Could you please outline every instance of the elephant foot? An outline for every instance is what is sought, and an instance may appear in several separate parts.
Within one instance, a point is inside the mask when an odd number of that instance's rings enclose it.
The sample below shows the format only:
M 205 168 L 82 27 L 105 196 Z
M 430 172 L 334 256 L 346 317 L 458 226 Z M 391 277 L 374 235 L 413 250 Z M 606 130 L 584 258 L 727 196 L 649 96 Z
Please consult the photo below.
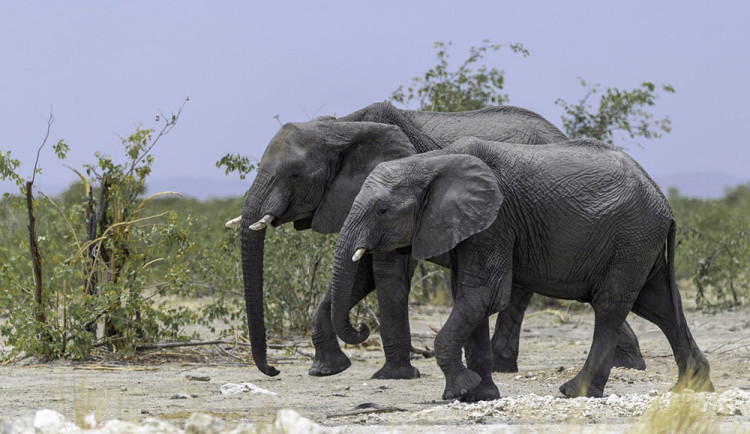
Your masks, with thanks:
M 669 390 L 672 392 L 681 392 L 687 389 L 697 392 L 714 392 L 715 390 L 714 386 L 707 373 L 696 373 L 691 376 L 687 375 L 683 375 L 683 378 L 678 379 L 678 382 Z
M 615 350 L 613 361 L 613 366 L 630 369 L 642 370 L 646 370 L 646 364 L 644 359 L 638 348 L 617 346 Z
M 460 398 L 462 401 L 466 402 L 489 401 L 499 399 L 500 397 L 499 391 L 497 387 L 491 379 L 482 379 L 482 382 L 477 387 L 473 389 L 466 395 Z
M 477 388 L 482 381 L 481 377 L 475 372 L 467 368 L 463 368 L 458 374 L 452 377 L 446 377 L 446 386 L 441 399 L 447 400 L 456 399 L 463 399 L 468 396 L 473 389 Z
M 318 377 L 335 375 L 345 370 L 351 366 L 351 362 L 347 356 L 337 347 L 335 351 L 324 352 L 322 351 L 316 351 L 311 368 L 309 370 L 309 375 Z
M 603 395 L 603 386 L 598 386 L 594 384 L 586 384 L 577 376 L 560 386 L 559 391 L 568 398 L 585 397 L 592 397 L 601 398 Z
M 501 359 L 496 356 L 493 359 L 493 367 L 492 371 L 502 373 L 514 373 L 518 372 L 518 368 L 516 360 Z
M 420 373 L 418 369 L 413 366 L 408 362 L 399 364 L 390 362 L 386 362 L 386 364 L 379 370 L 372 375 L 371 379 L 415 379 L 420 377 Z

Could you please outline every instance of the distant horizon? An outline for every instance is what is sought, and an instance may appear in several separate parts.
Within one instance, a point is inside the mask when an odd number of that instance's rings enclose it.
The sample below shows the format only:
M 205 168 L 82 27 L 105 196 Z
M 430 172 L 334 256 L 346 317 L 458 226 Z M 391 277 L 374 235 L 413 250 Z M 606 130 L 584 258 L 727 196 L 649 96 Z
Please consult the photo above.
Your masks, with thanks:
M 241 198 L 249 188 L 254 178 L 254 173 L 250 173 L 243 181 L 236 175 L 209 177 L 188 177 L 184 176 L 174 177 L 157 177 L 146 182 L 146 196 L 160 192 L 173 191 L 185 197 L 203 201 L 218 199 Z M 681 172 L 664 175 L 652 175 L 652 177 L 662 189 L 665 195 L 672 186 L 677 188 L 681 196 L 702 199 L 719 199 L 724 196 L 727 190 L 750 183 L 750 177 L 743 178 L 719 172 L 708 172 Z M 53 196 L 57 196 L 79 182 L 75 175 L 71 176 L 70 181 L 62 186 L 60 182 L 48 182 L 42 174 L 35 180 L 35 190 Z M 0 194 L 8 192 L 12 194 L 18 194 L 18 188 L 7 189 L 4 185 L 0 189 Z M 216 193 L 220 191 L 225 191 L 224 195 Z

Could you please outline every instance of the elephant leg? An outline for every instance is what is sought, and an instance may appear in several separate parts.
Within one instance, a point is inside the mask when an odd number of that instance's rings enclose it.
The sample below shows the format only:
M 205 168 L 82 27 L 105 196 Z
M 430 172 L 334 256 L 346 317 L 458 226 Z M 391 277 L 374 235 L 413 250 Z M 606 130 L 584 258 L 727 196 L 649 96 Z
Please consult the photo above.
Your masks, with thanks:
M 559 390 L 567 397 L 602 397 L 604 388 L 607 382 L 612 365 L 619 326 L 624 320 L 629 310 L 619 309 L 619 312 L 614 309 L 602 309 L 598 311 L 595 305 L 595 320 L 593 341 L 587 358 L 581 371 L 572 379 L 560 386 Z
M 435 342 L 436 360 L 446 379 L 446 384 L 443 394 L 443 399 L 467 399 L 473 390 L 482 383 L 482 376 L 462 363 L 462 348 L 481 323 L 488 328 L 486 300 L 478 293 L 456 295 L 454 291 L 454 306 L 447 320 L 436 337 Z M 469 360 L 475 368 L 480 369 L 487 361 L 482 362 L 478 356 L 481 351 L 481 345 L 475 349 L 477 340 L 470 343 Z M 480 336 L 481 331 L 477 331 L 476 337 Z M 451 283 L 455 286 L 453 278 Z
M 641 370 L 645 370 L 646 366 L 645 361 L 641 353 L 637 337 L 628 323 L 624 321 L 619 330 L 618 334 L 617 343 L 613 360 L 613 366 L 618 367 Z
M 315 312 L 313 319 L 312 341 L 315 349 L 315 353 L 312 366 L 309 370 L 309 376 L 328 376 L 337 374 L 351 366 L 351 362 L 341 349 L 331 322 L 331 294 L 329 290 Z M 371 259 L 367 256 L 360 261 L 352 291 L 349 310 L 376 288 L 373 280 Z
M 400 255 L 390 252 L 386 253 L 376 253 L 372 254 L 373 266 L 373 275 L 377 292 L 380 321 L 380 333 L 385 354 L 385 365 L 371 376 L 375 379 L 412 379 L 419 378 L 420 374 L 418 369 L 411 365 L 410 359 L 411 347 L 411 339 L 408 315 L 408 298 L 410 290 L 410 281 L 416 265 L 409 255 Z
M 678 368 L 678 380 L 672 391 L 680 391 L 684 389 L 691 389 L 697 391 L 714 391 L 714 387 L 710 379 L 710 365 L 694 340 L 683 312 L 679 291 L 671 291 L 668 267 L 665 262 L 660 270 L 645 284 L 634 304 L 633 311 L 637 314 L 657 325 L 667 337 L 673 352 Z
M 518 372 L 517 360 L 519 351 L 519 339 L 524 313 L 529 303 L 533 293 L 514 285 L 512 290 L 508 307 L 503 311 L 498 313 L 495 329 L 492 339 L 493 367 L 493 372 Z
M 593 290 L 593 296 L 591 302 L 595 315 L 593 340 L 586 360 L 582 368 L 575 377 L 561 386 L 559 390 L 567 397 L 602 397 L 612 366 L 617 341 L 620 328 L 629 313 L 638 294 L 638 289 L 644 284 L 646 277 L 642 280 L 633 282 L 627 276 L 634 275 L 633 269 L 638 269 L 637 264 L 623 262 L 625 269 L 613 268 L 603 277 L 601 285 Z
M 479 324 L 469 337 L 465 346 L 465 354 L 468 368 L 472 371 L 476 372 L 481 378 L 480 384 L 461 399 L 470 402 L 500 399 L 499 391 L 492 378 L 493 362 L 493 355 L 489 337 L 489 319 L 485 317 Z

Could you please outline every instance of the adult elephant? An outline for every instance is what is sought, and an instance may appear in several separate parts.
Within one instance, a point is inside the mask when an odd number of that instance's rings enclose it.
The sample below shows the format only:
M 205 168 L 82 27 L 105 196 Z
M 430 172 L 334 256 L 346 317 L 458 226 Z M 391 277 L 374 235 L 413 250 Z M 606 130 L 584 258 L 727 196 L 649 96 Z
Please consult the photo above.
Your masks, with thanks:
M 263 303 L 263 257 L 266 226 L 292 222 L 298 230 L 311 228 L 321 233 L 334 233 L 339 231 L 354 199 L 366 177 L 378 163 L 442 148 L 462 137 L 473 136 L 491 140 L 537 145 L 567 140 L 566 136 L 539 115 L 524 109 L 506 106 L 456 113 L 446 113 L 400 110 L 387 103 L 376 103 L 340 119 L 324 118 L 308 122 L 287 124 L 273 137 L 259 163 L 256 177 L 246 196 L 241 217 L 241 243 L 244 290 L 253 357 L 258 369 L 269 376 L 277 375 L 278 371 L 267 363 Z M 386 363 L 372 378 L 393 379 L 417 378 L 420 372 L 410 364 L 410 337 L 407 300 L 414 266 L 410 257 L 387 252 L 373 255 L 359 265 L 349 307 L 353 306 L 373 290 L 377 288 L 381 319 L 381 331 Z M 315 354 L 309 374 L 317 376 L 334 375 L 352 364 L 340 348 L 330 321 L 330 297 L 328 293 L 315 313 L 312 336 Z M 513 313 L 498 320 L 493 345 L 498 349 L 495 353 L 495 369 L 501 371 L 517 371 L 518 337 L 523 315 L 532 293 L 519 293 L 513 300 Z M 620 334 L 622 365 L 641 369 L 645 366 L 633 331 L 625 324 Z
M 450 253 L 454 306 L 435 341 L 436 359 L 447 380 L 443 399 L 483 400 L 500 398 L 491 376 L 492 366 L 487 318 L 493 311 L 502 316 L 514 291 L 524 290 L 591 303 L 595 314 L 593 343 L 581 372 L 559 388 L 567 397 L 601 397 L 611 369 L 617 332 L 630 310 L 659 326 L 672 347 L 679 374 L 675 390 L 713 391 L 708 363 L 692 337 L 683 312 L 674 272 L 675 221 L 667 199 L 641 167 L 621 150 L 597 141 L 579 140 L 534 147 L 489 142 L 467 137 L 444 149 L 379 164 L 367 178 L 353 204 L 337 243 L 331 292 L 333 323 L 339 338 L 352 345 L 362 342 L 370 332 L 364 324 L 356 331 L 349 321 L 350 291 L 357 269 L 356 263 L 366 254 L 408 248 L 417 260 Z M 464 346 L 468 368 L 461 362 Z

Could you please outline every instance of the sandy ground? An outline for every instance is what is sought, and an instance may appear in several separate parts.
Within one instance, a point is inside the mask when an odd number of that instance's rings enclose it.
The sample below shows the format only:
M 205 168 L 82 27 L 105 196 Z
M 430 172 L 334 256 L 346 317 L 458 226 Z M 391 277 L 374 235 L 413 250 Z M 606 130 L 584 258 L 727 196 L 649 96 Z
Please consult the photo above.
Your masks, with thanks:
M 669 406 L 669 400 L 693 400 L 698 424 L 706 423 L 710 432 L 750 432 L 750 309 L 711 313 L 686 311 L 693 334 L 711 364 L 716 394 L 666 394 L 676 378 L 676 368 L 666 339 L 654 325 L 632 315 L 628 318 L 638 337 L 648 366 L 645 371 L 614 369 L 602 399 L 564 399 L 557 387 L 575 374 L 585 360 L 593 330 L 593 315 L 590 311 L 561 316 L 548 311 L 530 312 L 523 325 L 518 373 L 493 375 L 503 399 L 487 403 L 468 404 L 440 401 L 445 380 L 433 359 L 415 358 L 413 362 L 423 374 L 418 380 L 370 380 L 383 359 L 376 335 L 369 345 L 346 349 L 354 363 L 347 371 L 332 377 L 318 378 L 307 375 L 312 350 L 306 339 L 299 339 L 299 349 L 271 350 L 270 357 L 282 373 L 274 378 L 266 377 L 226 348 L 175 349 L 76 363 L 60 361 L 45 365 L 28 361 L 0 367 L 0 425 L 16 417 L 33 415 L 39 409 L 50 408 L 79 423 L 92 412 L 98 422 L 116 419 L 140 424 L 149 416 L 165 420 L 179 427 L 195 412 L 206 413 L 231 424 L 240 422 L 269 423 L 281 408 L 291 408 L 320 425 L 344 432 L 511 432 L 561 431 L 624 432 L 654 418 L 654 408 Z M 435 332 L 447 318 L 450 308 L 417 306 L 410 311 L 414 346 L 432 348 Z M 222 394 L 221 387 L 231 383 L 250 383 L 271 393 Z

